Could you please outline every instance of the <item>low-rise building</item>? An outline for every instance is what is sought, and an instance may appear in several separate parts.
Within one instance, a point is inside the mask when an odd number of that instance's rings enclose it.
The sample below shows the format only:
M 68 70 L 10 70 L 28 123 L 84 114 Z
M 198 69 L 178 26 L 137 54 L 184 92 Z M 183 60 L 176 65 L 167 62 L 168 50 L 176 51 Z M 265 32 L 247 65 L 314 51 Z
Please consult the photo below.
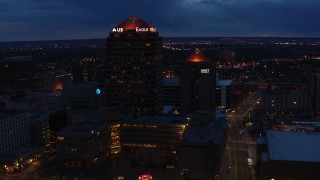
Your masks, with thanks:
M 179 106 L 180 102 L 180 77 L 166 77 L 168 78 L 164 78 L 163 83 L 163 99 L 164 105 Z
M 50 112 L 44 112 L 34 113 L 34 114 L 30 116 L 30 131 L 31 143 L 32 145 L 44 147 L 44 146 L 48 145 L 49 141 L 49 133 L 48 135 L 49 128 L 49 117 L 52 112 L 53 111 L 48 111 Z
M 14 150 L 20 147 L 30 144 L 30 119 L 27 113 L 25 112 L 21 112 L 13 110 L 6 110 L 0 112 L 0 155 L 2 155 Z
M 69 127 L 57 133 L 56 147 L 57 151 L 57 155 L 59 159 L 62 164 L 68 164 L 72 165 L 85 164 L 87 168 L 90 168 L 91 164 L 96 162 L 100 158 L 109 154 L 110 153 L 111 139 L 111 132 L 109 127 L 111 123 L 103 120 L 91 120 L 81 124 L 77 124 Z
M 136 118 L 129 118 L 121 123 L 121 143 L 122 147 L 127 148 L 157 149 L 157 150 L 161 155 L 170 156 L 176 155 L 184 134 L 187 124 L 186 118 L 184 118 L 177 116 L 144 116 Z
M 312 132 L 314 133 L 306 132 L 278 131 L 267 131 L 266 141 L 267 143 L 267 152 L 263 151 L 263 149 L 259 155 L 261 160 L 261 167 L 260 171 L 261 179 L 296 179 L 300 180 L 307 179 L 318 179 L 320 176 L 320 157 L 319 153 L 320 149 L 320 133 Z
M 262 110 L 267 112 L 271 112 L 278 111 L 276 112 L 291 111 L 303 111 L 301 110 L 309 111 L 311 108 L 311 95 L 307 91 L 291 90 L 283 90 L 279 89 L 277 90 L 265 90 L 262 95 L 261 102 L 261 106 Z
M 187 132 L 185 134 L 181 146 L 181 168 L 183 176 L 187 178 L 194 179 L 214 179 L 221 172 L 219 172 L 225 149 L 227 138 L 227 123 L 225 113 L 218 111 L 216 113 L 216 119 L 214 119 L 210 122 L 205 124 L 201 123 L 193 123 L 194 125 L 189 127 Z M 203 118 L 203 115 L 199 116 Z

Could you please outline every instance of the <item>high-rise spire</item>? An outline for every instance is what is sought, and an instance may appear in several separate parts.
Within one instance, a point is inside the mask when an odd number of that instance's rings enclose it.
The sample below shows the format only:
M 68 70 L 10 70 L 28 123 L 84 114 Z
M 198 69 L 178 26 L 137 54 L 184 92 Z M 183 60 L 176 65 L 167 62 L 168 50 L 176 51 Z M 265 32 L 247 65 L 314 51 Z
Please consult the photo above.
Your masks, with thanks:
M 203 54 L 199 48 L 196 48 L 194 52 L 194 53 L 187 57 L 189 58 L 185 59 L 188 61 L 186 62 L 191 62 L 195 63 L 202 62 L 207 62 L 208 60 L 208 58 Z
M 112 29 L 112 32 L 119 33 L 130 30 L 135 30 L 135 31 L 140 33 L 145 32 L 156 32 L 156 28 L 150 25 L 138 17 L 136 16 L 131 16 L 126 20 L 124 21 L 120 24 Z

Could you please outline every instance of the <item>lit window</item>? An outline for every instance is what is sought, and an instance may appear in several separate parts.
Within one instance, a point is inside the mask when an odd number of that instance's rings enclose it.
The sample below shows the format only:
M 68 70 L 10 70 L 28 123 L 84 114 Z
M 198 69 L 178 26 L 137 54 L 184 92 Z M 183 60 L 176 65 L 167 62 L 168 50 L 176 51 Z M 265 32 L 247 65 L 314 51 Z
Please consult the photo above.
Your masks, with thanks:
M 57 140 L 62 141 L 64 140 L 64 137 L 57 137 Z

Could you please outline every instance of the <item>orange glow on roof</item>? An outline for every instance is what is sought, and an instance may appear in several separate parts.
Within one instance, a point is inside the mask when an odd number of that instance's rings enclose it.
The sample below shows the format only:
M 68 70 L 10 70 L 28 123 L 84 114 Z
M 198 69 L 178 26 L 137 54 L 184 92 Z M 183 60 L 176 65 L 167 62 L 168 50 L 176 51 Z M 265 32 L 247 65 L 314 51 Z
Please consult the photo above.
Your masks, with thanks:
M 200 50 L 201 49 L 196 48 L 194 53 L 189 56 L 186 60 L 189 62 L 195 62 L 193 63 L 203 62 L 207 62 L 208 60 L 208 58 L 204 55 L 202 53 Z
M 57 83 L 54 88 L 54 90 L 62 90 L 63 89 L 63 85 L 61 83 Z
M 143 174 L 139 176 L 139 180 L 151 180 L 152 178 L 153 177 L 149 174 Z
M 142 28 L 146 28 L 150 29 L 151 32 L 155 32 L 156 30 L 157 29 L 153 27 L 141 19 L 135 16 L 133 16 L 129 18 L 114 28 L 123 28 L 123 30 L 136 30 L 137 27 Z

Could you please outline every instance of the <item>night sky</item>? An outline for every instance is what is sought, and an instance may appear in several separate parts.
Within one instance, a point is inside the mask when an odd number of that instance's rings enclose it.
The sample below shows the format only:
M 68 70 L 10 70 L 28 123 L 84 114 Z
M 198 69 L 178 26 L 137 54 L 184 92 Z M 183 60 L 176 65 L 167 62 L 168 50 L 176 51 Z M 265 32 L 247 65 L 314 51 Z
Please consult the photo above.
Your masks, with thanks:
M 320 0 L 0 0 L 0 41 L 41 40 L 72 39 L 105 38 L 111 29 L 134 14 L 157 28 L 161 36 L 168 37 L 183 36 L 202 37 L 206 36 L 219 37 L 241 36 L 250 37 L 254 36 L 263 37 L 271 36 L 290 37 L 320 37 Z

